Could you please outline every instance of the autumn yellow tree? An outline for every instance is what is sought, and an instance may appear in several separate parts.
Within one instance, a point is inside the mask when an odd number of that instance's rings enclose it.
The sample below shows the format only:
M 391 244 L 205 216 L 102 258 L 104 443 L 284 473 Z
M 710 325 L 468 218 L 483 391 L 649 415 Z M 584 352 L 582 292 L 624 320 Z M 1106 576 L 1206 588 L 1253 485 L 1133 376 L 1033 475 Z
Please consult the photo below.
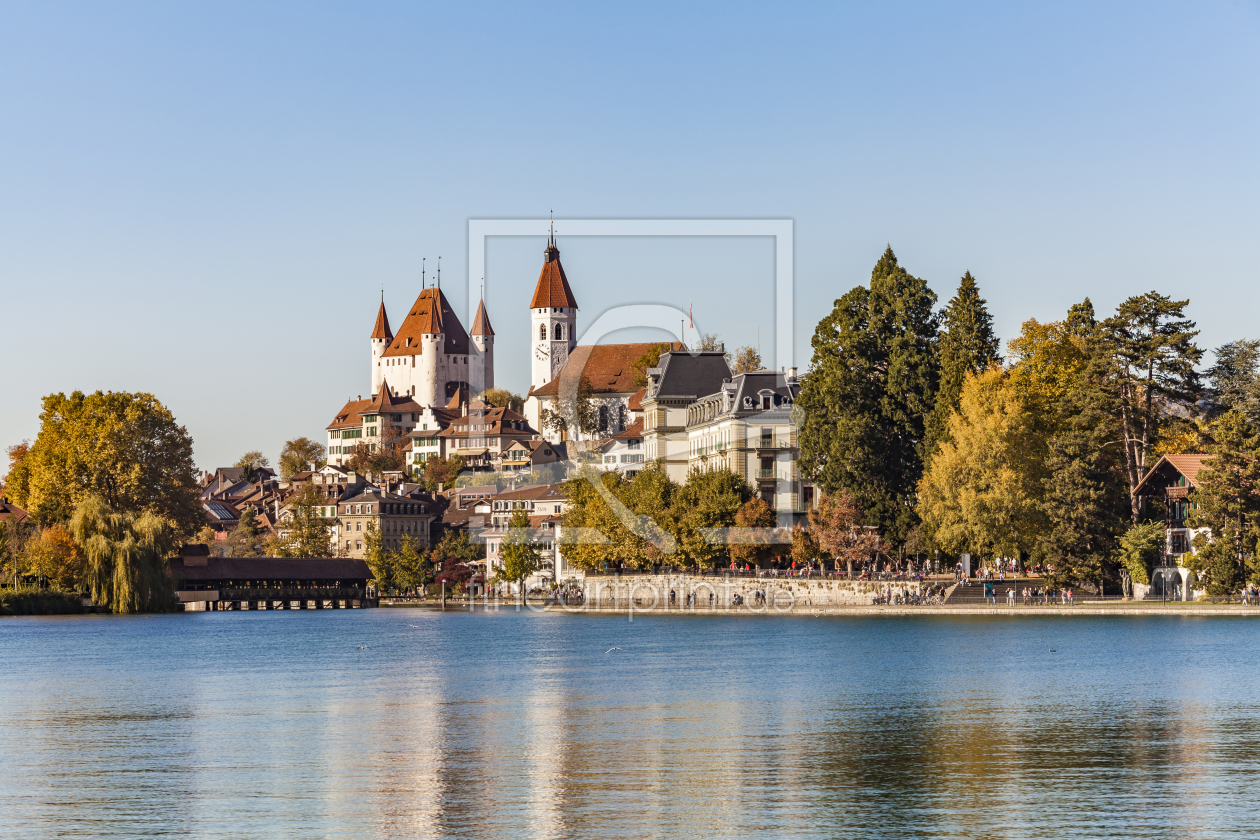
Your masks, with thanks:
M 191 536 L 205 523 L 197 493 L 191 438 L 166 407 L 148 393 L 97 392 L 93 393 L 52 394 L 44 398 L 40 432 L 33 445 L 14 467 L 9 477 L 15 502 L 29 510 L 41 525 L 68 522 L 80 501 L 95 496 L 117 512 L 137 515 L 148 511 L 166 520 L 181 539 Z
M 1011 377 L 995 366 L 979 375 L 969 375 L 964 384 L 959 411 L 949 418 L 949 437 L 933 457 L 919 486 L 921 516 L 936 545 L 953 552 L 969 551 L 990 556 L 1018 556 L 1031 551 L 1047 525 L 1040 503 L 1045 470 L 1046 441 L 1036 428 L 1035 417 Z

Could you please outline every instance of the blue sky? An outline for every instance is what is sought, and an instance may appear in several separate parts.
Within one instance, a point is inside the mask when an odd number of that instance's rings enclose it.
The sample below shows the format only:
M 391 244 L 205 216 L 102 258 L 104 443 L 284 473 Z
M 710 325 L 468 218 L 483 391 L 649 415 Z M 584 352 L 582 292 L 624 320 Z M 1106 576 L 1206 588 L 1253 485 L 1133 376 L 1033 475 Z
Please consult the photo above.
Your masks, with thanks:
M 1005 341 L 1025 318 L 1053 319 L 1086 294 L 1104 312 L 1129 295 L 1153 289 L 1188 296 L 1205 347 L 1259 334 L 1260 8 L 1256 3 L 738 5 L 558 5 L 10 2 L 0 5 L 0 343 L 5 362 L 0 445 L 36 435 L 41 396 L 70 389 L 152 391 L 193 433 L 199 467 L 215 468 L 256 447 L 275 459 L 283 440 L 302 434 L 317 438 L 344 398 L 368 391 L 368 337 L 382 286 L 396 323 L 419 290 L 420 258 L 443 256 L 443 287 L 463 310 L 467 219 L 508 217 L 792 218 L 795 223 L 795 363 L 807 367 L 812 326 L 848 288 L 864 282 L 886 243 L 946 301 L 966 269 L 978 278 Z M 586 322 L 619 302 L 695 303 L 697 321 L 732 344 L 771 343 L 773 248 L 769 240 L 563 240 L 561 252 Z M 487 300 L 498 337 L 497 379 L 515 391 L 528 388 L 527 301 L 540 266 L 542 239 L 499 239 L 487 246 Z

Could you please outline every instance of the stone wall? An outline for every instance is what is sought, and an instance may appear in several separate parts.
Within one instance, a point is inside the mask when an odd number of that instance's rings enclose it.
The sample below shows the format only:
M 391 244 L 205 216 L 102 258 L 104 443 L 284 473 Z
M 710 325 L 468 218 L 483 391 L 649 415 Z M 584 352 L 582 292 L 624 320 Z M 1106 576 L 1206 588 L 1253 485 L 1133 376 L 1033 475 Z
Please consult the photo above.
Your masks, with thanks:
M 794 607 L 871 605 L 873 598 L 891 588 L 895 594 L 921 591 L 919 582 L 854 581 L 822 578 L 761 578 L 685 575 L 681 574 L 607 576 L 587 574 L 583 583 L 586 605 L 593 608 L 625 610 L 632 606 L 637 610 L 670 609 L 670 591 L 676 596 L 672 608 L 684 608 L 687 594 L 696 594 L 695 605 L 702 609 L 731 607 L 735 595 L 742 595 L 745 607 L 755 604 L 755 592 L 765 592 L 767 606 L 785 609 Z

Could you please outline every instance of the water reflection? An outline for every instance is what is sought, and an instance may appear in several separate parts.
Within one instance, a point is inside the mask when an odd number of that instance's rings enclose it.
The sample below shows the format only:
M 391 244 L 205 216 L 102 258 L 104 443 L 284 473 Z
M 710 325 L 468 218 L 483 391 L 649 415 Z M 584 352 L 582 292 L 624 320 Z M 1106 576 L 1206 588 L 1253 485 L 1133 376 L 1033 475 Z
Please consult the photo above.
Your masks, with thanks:
M 1260 635 L 1251 622 L 1207 619 L 741 619 L 496 615 L 378 610 L 330 613 L 211 614 L 141 619 L 0 620 L 0 759 L 0 836 L 253 836 L 522 838 L 747 836 L 836 837 L 1249 837 L 1255 814 L 1246 794 L 1260 775 L 1260 716 L 1253 665 Z

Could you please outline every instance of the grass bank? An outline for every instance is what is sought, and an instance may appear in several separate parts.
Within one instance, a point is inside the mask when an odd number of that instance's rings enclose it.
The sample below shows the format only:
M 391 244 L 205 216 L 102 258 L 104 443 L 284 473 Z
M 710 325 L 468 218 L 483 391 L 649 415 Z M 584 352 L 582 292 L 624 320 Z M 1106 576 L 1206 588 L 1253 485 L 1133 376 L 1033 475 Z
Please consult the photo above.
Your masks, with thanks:
M 86 612 L 78 596 L 45 591 L 6 590 L 0 592 L 0 615 L 47 615 L 76 614 Z

